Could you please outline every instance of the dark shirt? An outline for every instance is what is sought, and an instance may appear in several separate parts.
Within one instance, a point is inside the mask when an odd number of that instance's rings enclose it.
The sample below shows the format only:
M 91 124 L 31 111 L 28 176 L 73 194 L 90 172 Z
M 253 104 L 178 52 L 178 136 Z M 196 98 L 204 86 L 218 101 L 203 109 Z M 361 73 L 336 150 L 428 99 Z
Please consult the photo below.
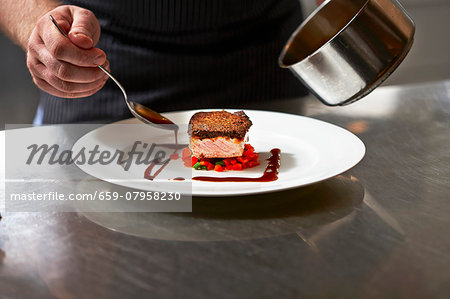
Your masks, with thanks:
M 102 32 L 98 47 L 105 51 L 110 62 L 112 74 L 120 81 L 127 91 L 129 98 L 160 112 L 200 108 L 244 108 L 251 104 L 304 95 L 307 91 L 289 71 L 278 66 L 278 57 L 289 36 L 302 21 L 301 7 L 298 0 L 75 0 L 64 2 L 92 10 L 99 20 Z M 92 96 L 80 99 L 63 99 L 42 92 L 40 105 L 43 123 L 108 122 L 131 117 L 120 91 L 110 79 L 103 89 Z

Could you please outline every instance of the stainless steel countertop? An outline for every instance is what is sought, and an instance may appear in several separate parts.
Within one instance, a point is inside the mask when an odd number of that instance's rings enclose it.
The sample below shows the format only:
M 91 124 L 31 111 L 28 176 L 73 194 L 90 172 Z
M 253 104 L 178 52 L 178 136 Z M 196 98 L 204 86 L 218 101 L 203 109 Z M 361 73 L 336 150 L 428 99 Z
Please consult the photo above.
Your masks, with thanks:
M 153 296 L 168 298 L 297 298 L 301 297 L 364 298 L 449 298 L 450 287 L 450 80 L 409 86 L 381 87 L 359 102 L 346 107 L 328 108 L 314 100 L 304 99 L 272 104 L 271 108 L 292 113 L 300 113 L 347 128 L 360 137 L 367 147 L 366 157 L 357 166 L 341 175 L 321 183 L 299 189 L 262 195 L 231 198 L 193 198 L 193 213 L 110 213 L 88 214 L 66 213 L 2 213 L 0 224 L 0 298 L 124 298 Z

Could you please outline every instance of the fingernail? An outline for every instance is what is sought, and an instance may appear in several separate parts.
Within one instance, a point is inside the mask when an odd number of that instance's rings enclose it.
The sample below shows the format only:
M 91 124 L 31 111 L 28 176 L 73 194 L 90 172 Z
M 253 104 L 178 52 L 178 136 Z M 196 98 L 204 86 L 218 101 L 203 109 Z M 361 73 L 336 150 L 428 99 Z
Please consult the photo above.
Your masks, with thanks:
M 94 59 L 94 64 L 98 65 L 102 65 L 103 64 L 105 59 L 103 55 L 101 55 L 99 56 Z
M 73 33 L 73 36 L 76 37 L 83 37 L 88 39 L 92 41 L 92 38 L 83 33 Z

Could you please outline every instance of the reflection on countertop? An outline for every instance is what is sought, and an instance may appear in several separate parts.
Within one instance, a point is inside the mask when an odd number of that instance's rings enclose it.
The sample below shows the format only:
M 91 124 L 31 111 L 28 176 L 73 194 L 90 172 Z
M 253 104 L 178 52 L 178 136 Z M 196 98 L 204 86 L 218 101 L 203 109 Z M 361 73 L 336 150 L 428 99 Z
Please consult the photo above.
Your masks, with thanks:
M 263 238 L 291 233 L 295 233 L 299 230 L 334 222 L 350 213 L 361 204 L 364 196 L 364 190 L 356 178 L 348 178 L 344 176 L 339 176 L 327 181 L 309 186 L 280 192 L 258 195 L 220 198 L 198 197 L 193 197 L 193 213 L 90 213 L 82 212 L 81 214 L 97 224 L 116 231 L 137 236 L 154 239 L 184 241 L 212 241 Z

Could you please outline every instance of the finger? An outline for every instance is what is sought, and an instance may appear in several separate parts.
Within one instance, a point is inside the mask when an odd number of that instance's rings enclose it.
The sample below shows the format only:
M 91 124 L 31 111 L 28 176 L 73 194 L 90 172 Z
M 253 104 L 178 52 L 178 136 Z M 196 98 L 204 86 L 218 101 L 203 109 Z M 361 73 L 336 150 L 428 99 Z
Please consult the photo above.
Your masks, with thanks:
M 86 49 L 82 49 L 73 44 L 71 41 L 63 36 L 59 32 L 49 31 L 47 32 L 42 32 L 41 37 L 45 46 L 48 50 L 51 55 L 58 60 L 64 61 L 72 64 L 78 66 L 88 67 L 92 67 L 104 64 L 106 61 L 106 54 L 101 50 L 97 48 Z
M 75 83 L 88 83 L 97 81 L 107 79 L 107 75 L 97 67 L 78 67 L 73 65 L 69 63 L 53 60 L 50 66 L 45 65 L 51 70 L 52 74 L 62 80 Z M 109 63 L 108 61 L 103 65 L 109 67 Z
M 62 80 L 55 76 L 46 68 L 44 64 L 40 63 L 35 63 L 32 68 L 33 75 L 43 80 L 44 80 L 56 89 L 62 92 L 71 93 L 78 93 L 90 91 L 95 89 L 104 85 L 108 78 L 103 78 L 94 82 L 86 83 L 77 83 L 69 82 Z
M 102 79 L 104 79 L 106 75 L 97 67 L 81 67 L 62 61 L 55 59 L 43 46 L 36 55 L 39 61 L 41 61 L 52 73 L 55 76 L 62 80 L 70 82 L 79 83 L 87 83 L 96 81 Z M 110 62 L 106 61 L 105 66 L 109 67 L 109 63 Z M 34 49 L 29 51 L 33 51 L 32 54 L 34 53 Z
M 51 11 L 47 14 L 41 17 L 37 24 L 40 30 L 41 30 L 48 27 L 46 26 L 52 23 L 48 15 L 52 15 L 56 23 L 66 34 L 68 33 L 71 27 L 71 25 L 73 21 L 72 14 L 69 6 L 65 5 L 67 6 L 60 6 Z M 54 24 L 51 24 L 54 30 L 58 31 L 61 34 L 58 29 Z
M 62 80 L 53 74 L 50 69 L 47 68 L 44 63 L 40 61 L 35 57 L 31 55 L 28 55 L 27 60 L 27 65 L 33 77 L 37 77 L 44 80 L 55 88 L 61 91 L 68 93 L 77 93 L 92 90 L 99 86 L 103 86 L 106 82 L 108 78 L 107 76 L 103 76 L 96 80 L 92 82 L 84 83 L 75 83 Z
M 59 60 L 71 63 L 78 66 L 91 67 L 104 64 L 106 61 L 106 54 L 101 50 L 97 48 L 84 49 L 80 48 L 74 44 L 67 38 L 59 32 L 50 19 L 44 19 L 39 24 L 37 30 L 39 37 L 52 56 Z M 56 14 L 54 18 L 58 22 L 65 23 L 69 22 L 64 18 Z
M 69 37 L 74 44 L 83 49 L 90 49 L 98 42 L 100 35 L 100 26 L 96 17 L 91 11 L 83 8 L 71 5 L 63 5 L 52 11 L 52 15 L 57 23 Z
M 107 61 L 101 66 L 103 67 L 109 72 L 111 73 L 110 64 L 109 60 L 105 60 Z M 108 77 L 109 77 L 106 73 L 105 75 Z
M 106 79 L 107 75 L 97 67 L 80 67 L 72 65 L 72 64 L 57 60 L 51 55 L 45 47 L 42 40 L 38 36 L 33 34 L 30 38 L 27 54 L 27 63 L 29 67 L 38 62 L 42 62 L 52 73 L 54 75 L 60 79 L 65 81 L 77 83 L 87 83 L 96 81 L 102 79 Z M 107 69 L 110 69 L 109 61 L 102 65 Z
M 48 93 L 58 97 L 67 98 L 80 98 L 89 96 L 94 94 L 100 90 L 103 86 L 97 88 L 93 90 L 84 92 L 76 93 L 71 93 L 63 92 L 55 88 L 49 84 L 49 83 L 42 79 L 37 77 L 33 77 L 33 80 L 36 85 L 42 90 Z
M 98 21 L 96 17 L 92 11 L 85 9 L 72 6 L 71 7 L 72 16 L 73 20 L 69 33 L 70 40 L 76 45 L 84 49 L 89 49 L 95 46 L 99 40 L 100 34 L 100 26 Z
M 61 33 L 48 17 L 48 15 L 44 15 L 39 21 L 36 28 L 37 34 L 51 54 L 57 59 L 74 64 L 74 65 L 91 67 L 104 64 L 106 60 L 106 54 L 101 50 L 96 48 L 82 49 L 74 44 Z M 81 8 L 70 6 L 61 6 L 50 12 L 59 26 L 66 32 L 71 28 L 71 24 L 73 24 L 72 10 L 81 10 Z M 93 35 L 98 38 L 100 33 L 99 31 Z

